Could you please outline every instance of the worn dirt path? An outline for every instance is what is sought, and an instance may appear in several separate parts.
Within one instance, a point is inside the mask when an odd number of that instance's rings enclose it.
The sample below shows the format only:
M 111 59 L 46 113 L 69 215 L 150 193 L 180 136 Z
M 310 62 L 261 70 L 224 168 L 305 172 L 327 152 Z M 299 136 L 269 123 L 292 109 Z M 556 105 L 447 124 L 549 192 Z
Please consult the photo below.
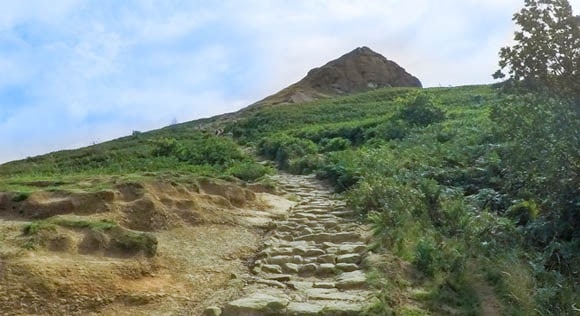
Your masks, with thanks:
M 240 297 L 222 306 L 222 311 L 217 307 L 206 309 L 206 315 L 242 316 L 279 315 L 359 315 L 373 297 L 373 292 L 367 287 L 366 276 L 362 266 L 367 250 L 367 232 L 364 226 L 355 220 L 353 212 L 345 208 L 345 203 L 333 197 L 330 189 L 312 176 L 298 176 L 281 174 L 275 177 L 281 189 L 295 196 L 298 204 L 292 208 L 285 219 L 274 222 L 272 231 L 265 237 L 263 249 L 256 255 L 255 260 L 251 266 L 252 274 L 246 278 L 246 284 Z

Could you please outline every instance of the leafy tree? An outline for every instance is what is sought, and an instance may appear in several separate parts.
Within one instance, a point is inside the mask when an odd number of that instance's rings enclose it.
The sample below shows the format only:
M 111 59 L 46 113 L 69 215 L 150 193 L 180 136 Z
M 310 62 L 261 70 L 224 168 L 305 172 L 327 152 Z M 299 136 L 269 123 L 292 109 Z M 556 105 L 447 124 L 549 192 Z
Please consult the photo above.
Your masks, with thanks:
M 526 0 L 524 9 L 515 14 L 513 19 L 520 28 L 514 35 L 515 44 L 511 47 L 505 47 L 500 50 L 500 69 L 494 74 L 494 78 L 502 78 L 506 75 L 501 71 L 507 69 L 510 78 L 516 81 L 523 81 L 529 86 L 536 88 L 545 88 L 561 97 L 571 98 L 577 101 L 580 96 L 580 17 L 573 15 L 572 7 L 567 0 Z
M 580 18 L 574 15 L 568 0 L 526 0 L 524 8 L 513 16 L 519 28 L 515 33 L 513 46 L 501 48 L 499 65 L 501 69 L 493 75 L 496 79 L 505 77 L 504 70 L 509 76 L 508 87 L 515 88 L 516 96 L 495 108 L 491 117 L 497 124 L 500 133 L 507 142 L 502 158 L 505 164 L 506 189 L 516 201 L 530 200 L 539 202 L 546 225 L 532 225 L 532 229 L 544 230 L 529 235 L 545 235 L 551 226 L 547 240 L 569 241 L 580 237 Z M 538 240 L 540 246 L 546 245 Z

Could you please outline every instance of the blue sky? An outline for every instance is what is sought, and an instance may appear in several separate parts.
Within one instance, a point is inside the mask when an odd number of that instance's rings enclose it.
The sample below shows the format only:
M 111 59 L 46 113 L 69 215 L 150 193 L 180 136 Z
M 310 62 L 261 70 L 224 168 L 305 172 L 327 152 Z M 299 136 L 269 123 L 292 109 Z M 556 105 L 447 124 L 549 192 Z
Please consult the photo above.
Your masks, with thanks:
M 0 13 L 0 163 L 57 150 L 84 146 L 129 134 L 134 130 L 144 131 L 165 126 L 174 120 L 181 122 L 237 110 L 281 89 L 303 77 L 307 71 L 360 46 L 367 46 L 395 61 L 422 80 L 425 86 L 458 85 L 492 82 L 490 74 L 496 70 L 498 49 L 510 42 L 514 28 L 511 17 L 524 3 L 519 0 L 390 0 L 366 1 L 347 0 L 259 1 L 158 1 L 154 0 L 116 1 L 35 0 L 11 1 L 5 0 Z

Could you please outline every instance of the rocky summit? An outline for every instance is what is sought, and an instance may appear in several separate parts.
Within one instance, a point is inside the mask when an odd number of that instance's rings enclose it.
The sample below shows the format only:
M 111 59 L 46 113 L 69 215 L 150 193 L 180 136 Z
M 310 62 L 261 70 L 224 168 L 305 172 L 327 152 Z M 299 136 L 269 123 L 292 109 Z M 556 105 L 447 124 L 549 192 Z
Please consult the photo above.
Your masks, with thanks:
M 279 92 L 260 101 L 255 105 L 270 105 L 298 103 L 336 96 L 360 92 L 387 87 L 422 87 L 420 80 L 407 72 L 399 65 L 367 47 L 359 47 L 335 60 L 331 61 L 320 67 L 310 70 L 303 79 Z

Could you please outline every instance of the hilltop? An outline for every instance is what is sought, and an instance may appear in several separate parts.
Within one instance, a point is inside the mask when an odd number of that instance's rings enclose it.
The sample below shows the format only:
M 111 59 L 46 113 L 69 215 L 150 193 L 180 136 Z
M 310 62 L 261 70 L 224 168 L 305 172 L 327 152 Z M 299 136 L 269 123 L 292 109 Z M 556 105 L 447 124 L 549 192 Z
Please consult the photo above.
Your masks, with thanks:
M 317 68 L 311 69 L 303 79 L 276 93 L 258 102 L 253 106 L 302 103 L 315 100 L 356 93 L 387 87 L 422 87 L 420 80 L 408 73 L 401 66 L 368 48 L 369 47 L 359 47 L 348 53 Z

